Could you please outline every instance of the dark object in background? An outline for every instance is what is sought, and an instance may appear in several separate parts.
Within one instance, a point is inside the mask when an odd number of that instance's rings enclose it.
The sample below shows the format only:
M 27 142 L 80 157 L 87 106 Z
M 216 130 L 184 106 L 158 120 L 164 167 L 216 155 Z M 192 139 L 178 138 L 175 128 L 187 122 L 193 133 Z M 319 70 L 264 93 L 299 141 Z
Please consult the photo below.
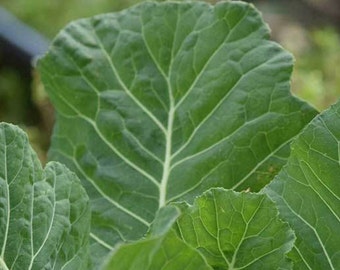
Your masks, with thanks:
M 36 31 L 18 20 L 4 9 L 0 7 L 0 48 L 4 57 L 2 59 L 2 64 L 5 64 L 24 69 L 31 69 L 31 64 L 33 59 L 38 56 L 44 54 L 48 47 L 49 41 Z
M 9 70 L 15 70 L 15 73 L 20 75 L 16 77 L 21 81 L 19 84 L 23 89 L 14 88 L 12 89 L 4 83 L 0 85 L 0 121 L 12 121 L 16 124 L 34 125 L 39 122 L 39 114 L 32 101 L 32 94 L 31 90 L 32 78 L 32 72 L 34 61 L 38 56 L 44 54 L 48 47 L 49 41 L 36 31 L 18 20 L 12 15 L 4 9 L 0 7 L 0 74 L 7 74 Z M 19 111 L 25 111 L 24 115 L 20 118 L 20 116 L 6 116 L 6 110 L 13 110 L 11 107 L 16 106 Z M 13 93 L 14 90 L 18 93 Z
M 286 16 L 288 20 L 293 19 L 298 22 L 303 26 L 308 29 L 318 26 L 317 27 L 328 25 L 332 25 L 340 31 L 340 0 L 325 0 L 321 1 L 317 0 L 275 0 L 277 1 L 269 0 L 242 0 L 247 2 L 254 3 L 260 10 L 265 11 L 266 9 L 263 10 L 263 7 L 271 7 L 271 10 L 279 13 Z
M 315 0 L 303 0 L 303 2 L 309 6 L 311 8 L 318 11 L 320 15 L 326 17 L 330 23 L 337 26 L 337 27 L 340 31 L 340 4 L 339 0 L 325 0 L 321 1 Z

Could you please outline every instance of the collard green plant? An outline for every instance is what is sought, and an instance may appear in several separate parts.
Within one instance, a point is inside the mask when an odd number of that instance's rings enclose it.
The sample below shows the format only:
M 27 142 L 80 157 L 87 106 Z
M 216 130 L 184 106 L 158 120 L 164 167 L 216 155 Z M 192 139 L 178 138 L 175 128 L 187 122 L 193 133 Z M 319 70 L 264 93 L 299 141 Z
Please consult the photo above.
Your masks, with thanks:
M 213 6 L 204 2 L 186 3 L 159 3 L 147 2 L 117 13 L 101 15 L 73 22 L 59 33 L 46 56 L 38 63 L 42 79 L 56 110 L 57 119 L 49 155 L 49 159 L 61 161 L 77 173 L 89 195 L 92 213 L 91 226 L 91 269 L 335 269 L 339 268 L 340 240 L 336 233 L 339 229 L 340 194 L 336 179 L 339 168 L 338 126 L 340 125 L 339 104 L 312 121 L 295 140 L 290 158 L 290 143 L 316 114 L 314 109 L 289 93 L 289 82 L 292 66 L 292 56 L 269 38 L 269 31 L 258 13 L 251 5 L 239 2 L 221 2 Z M 275 177 L 287 160 L 287 166 Z M 80 235 L 86 239 L 87 231 Z
M 22 130 L 12 125 L 1 123 L 0 128 L 0 270 L 27 270 L 56 269 L 81 270 L 86 269 L 88 262 L 88 239 L 90 227 L 90 211 L 88 197 L 76 175 L 68 170 L 65 166 L 55 162 L 48 163 L 44 171 L 37 157 L 29 145 L 27 137 Z
M 118 13 L 102 15 L 73 22 L 61 32 L 54 41 L 47 55 L 40 61 L 39 66 L 43 81 L 57 112 L 57 118 L 49 158 L 63 162 L 78 174 L 90 197 L 92 208 L 92 220 L 91 235 L 94 257 L 100 258 L 109 252 L 119 242 L 139 239 L 148 231 L 157 211 L 172 202 L 184 200 L 191 204 L 195 197 L 211 187 L 222 187 L 240 191 L 247 189 L 258 191 L 274 177 L 289 156 L 289 143 L 315 115 L 316 111 L 305 103 L 292 96 L 289 91 L 289 80 L 292 68 L 292 56 L 269 39 L 269 31 L 256 10 L 250 5 L 239 2 L 222 2 L 213 6 L 203 2 L 189 3 L 156 3 L 148 2 Z

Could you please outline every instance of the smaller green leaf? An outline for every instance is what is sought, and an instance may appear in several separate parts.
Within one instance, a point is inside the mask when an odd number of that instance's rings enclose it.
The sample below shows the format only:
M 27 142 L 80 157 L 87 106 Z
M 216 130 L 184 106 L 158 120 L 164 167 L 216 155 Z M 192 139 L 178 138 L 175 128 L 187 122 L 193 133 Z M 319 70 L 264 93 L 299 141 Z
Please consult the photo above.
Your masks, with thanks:
M 270 269 L 292 269 L 291 263 L 286 257 L 286 253 L 290 251 L 293 246 L 295 238 L 293 231 L 289 228 L 288 224 L 281 221 L 278 217 L 278 212 L 274 204 L 267 196 L 258 194 L 246 193 L 238 193 L 230 190 L 218 189 L 211 189 L 206 192 L 195 200 L 194 204 L 186 209 L 178 220 L 177 225 L 178 232 L 183 240 L 200 251 L 214 269 Z
M 88 248 L 88 238 L 90 226 L 90 219 L 89 200 L 76 175 L 68 170 L 65 166 L 55 162 L 48 163 L 45 169 L 43 170 L 38 159 L 29 144 L 26 134 L 17 127 L 9 124 L 1 123 L 0 128 L 0 270 L 8 270 L 40 270 L 44 269 L 83 270 L 87 268 Z

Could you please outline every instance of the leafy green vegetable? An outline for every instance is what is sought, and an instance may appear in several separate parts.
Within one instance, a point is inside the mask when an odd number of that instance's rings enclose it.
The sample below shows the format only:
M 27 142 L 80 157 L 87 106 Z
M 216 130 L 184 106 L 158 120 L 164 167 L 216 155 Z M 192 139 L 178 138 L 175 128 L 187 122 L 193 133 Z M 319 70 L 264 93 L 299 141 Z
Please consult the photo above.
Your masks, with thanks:
M 29 145 L 27 137 L 20 129 L 12 125 L 1 123 L 0 128 L 0 270 L 23 270 L 28 269 L 32 270 L 53 269 L 83 270 L 87 268 L 88 246 L 88 241 L 90 222 L 89 200 L 76 175 L 68 170 L 64 165 L 54 162 L 49 163 L 43 171 L 37 157 Z
M 296 269 L 339 269 L 340 265 L 340 187 L 339 183 L 340 167 L 340 101 L 338 103 L 314 119 L 298 137 L 292 145 L 292 151 L 286 167 L 278 175 L 263 191 L 275 201 L 279 208 L 282 218 L 287 221 L 296 233 L 297 239 L 291 257 L 294 261 Z
M 340 186 L 337 181 L 340 171 L 340 102 L 316 118 L 301 132 L 303 128 L 316 114 L 315 110 L 289 93 L 289 80 L 293 58 L 277 44 L 268 40 L 269 32 L 258 12 L 249 4 L 229 1 L 211 5 L 202 2 L 190 3 L 144 3 L 121 12 L 80 20 L 71 24 L 57 36 L 48 53 L 39 63 L 43 81 L 57 111 L 57 123 L 54 131 L 50 158 L 64 162 L 79 175 L 90 197 L 92 216 L 91 233 L 89 200 L 77 177 L 61 164 L 51 161 L 43 171 L 22 130 L 8 124 L 0 124 L 0 269 L 70 269 L 116 269 L 185 269 L 189 270 L 236 269 L 340 269 Z M 290 157 L 289 143 L 294 140 Z M 92 239 L 89 251 L 89 234 Z M 275 176 L 287 161 L 285 167 Z
M 289 227 L 287 223 L 283 223 L 278 217 L 278 212 L 276 207 L 272 201 L 265 195 L 246 193 L 238 193 L 221 189 L 213 189 L 204 193 L 203 195 L 196 199 L 194 205 L 186 210 L 177 222 L 178 230 L 183 240 L 200 251 L 206 258 L 209 264 L 216 269 L 291 269 L 291 263 L 285 256 L 287 252 L 291 250 L 295 239 L 294 233 Z
M 93 240 L 92 256 L 100 259 L 119 242 L 140 239 L 149 228 L 158 210 L 172 201 L 185 200 L 191 203 L 196 196 L 212 187 L 221 187 L 239 190 L 250 189 L 255 192 L 269 182 L 285 162 L 289 154 L 289 144 L 292 139 L 317 112 L 312 108 L 289 94 L 289 79 L 292 67 L 292 56 L 269 39 L 269 31 L 256 10 L 250 5 L 239 2 L 222 2 L 213 6 L 203 2 L 191 3 L 151 3 L 142 4 L 120 12 L 77 21 L 65 28 L 55 39 L 48 54 L 38 63 L 43 81 L 57 112 L 57 120 L 49 157 L 63 162 L 78 174 L 90 197 L 92 206 L 92 219 L 91 236 Z

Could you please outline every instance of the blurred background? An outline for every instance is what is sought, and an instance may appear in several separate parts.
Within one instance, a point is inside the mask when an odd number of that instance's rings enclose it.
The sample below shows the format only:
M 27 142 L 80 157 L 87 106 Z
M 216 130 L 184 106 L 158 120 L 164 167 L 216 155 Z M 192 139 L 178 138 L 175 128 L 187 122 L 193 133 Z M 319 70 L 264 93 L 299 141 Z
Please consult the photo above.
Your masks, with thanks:
M 16 124 L 22 127 L 28 134 L 32 144 L 44 164 L 53 125 L 53 109 L 49 102 L 34 67 L 35 59 L 46 51 L 51 40 L 66 24 L 75 19 L 92 16 L 101 13 L 118 11 L 142 1 L 138 0 L 28 0 L 0 0 L 0 120 Z M 321 111 L 337 100 L 340 94 L 340 0 L 255 0 L 247 2 L 252 2 L 261 12 L 272 30 L 272 39 L 277 41 L 295 56 L 296 61 L 292 79 L 292 93 L 306 100 Z

